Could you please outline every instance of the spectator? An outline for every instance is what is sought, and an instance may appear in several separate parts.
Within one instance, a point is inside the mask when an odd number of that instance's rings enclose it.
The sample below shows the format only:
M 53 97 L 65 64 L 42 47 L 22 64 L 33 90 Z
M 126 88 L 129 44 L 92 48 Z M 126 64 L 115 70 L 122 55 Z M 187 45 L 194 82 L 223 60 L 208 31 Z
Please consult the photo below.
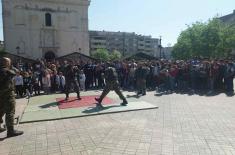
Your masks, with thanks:
M 66 80 L 65 82 L 65 77 L 64 77 L 62 72 L 60 72 L 59 75 L 59 89 L 61 93 L 64 93 L 65 89 L 65 84 Z
M 44 94 L 48 95 L 50 93 L 51 83 L 50 75 L 48 70 L 45 70 L 44 76 L 42 78 L 43 90 L 44 88 Z
M 81 90 L 85 91 L 85 83 L 86 77 L 83 70 L 81 70 L 80 77 L 79 78 L 80 86 Z
M 18 97 L 23 97 L 23 78 L 21 74 L 20 76 L 20 72 L 17 72 L 15 77 L 14 78 L 15 87 L 16 93 Z
M 32 97 L 31 96 L 30 92 L 30 88 L 32 84 L 32 79 L 30 77 L 28 72 L 25 72 L 24 75 L 23 80 L 24 86 L 24 90 L 25 94 L 27 97 L 28 98 Z

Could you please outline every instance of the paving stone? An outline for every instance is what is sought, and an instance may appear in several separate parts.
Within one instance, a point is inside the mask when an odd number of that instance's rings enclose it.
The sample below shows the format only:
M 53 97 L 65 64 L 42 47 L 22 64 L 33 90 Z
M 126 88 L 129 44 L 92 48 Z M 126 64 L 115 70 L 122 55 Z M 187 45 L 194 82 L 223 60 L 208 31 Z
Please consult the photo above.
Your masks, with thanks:
M 25 134 L 21 136 L 7 139 L 0 141 L 0 155 L 39 154 L 56 154 L 60 155 L 65 154 L 88 155 L 121 154 L 132 155 L 130 154 L 166 155 L 226 155 L 235 154 L 235 108 L 234 104 L 235 99 L 233 97 L 229 98 L 222 94 L 211 97 L 207 97 L 195 95 L 191 96 L 178 94 L 164 95 L 160 97 L 154 96 L 154 92 L 150 92 L 144 97 L 132 100 L 147 102 L 160 107 L 157 109 L 111 114 L 52 121 L 25 124 L 21 124 L 16 128 L 24 130 Z M 90 95 L 95 95 L 98 93 L 89 91 L 83 94 Z M 112 92 L 109 97 L 114 97 L 119 103 L 118 97 Z M 5 133 L 1 133 L 0 138 L 5 137 Z M 35 106 L 38 100 L 38 97 L 35 101 Z M 123 94 L 127 95 L 128 91 Z M 20 103 L 17 100 L 17 105 Z M 53 100 L 53 98 L 48 99 Z

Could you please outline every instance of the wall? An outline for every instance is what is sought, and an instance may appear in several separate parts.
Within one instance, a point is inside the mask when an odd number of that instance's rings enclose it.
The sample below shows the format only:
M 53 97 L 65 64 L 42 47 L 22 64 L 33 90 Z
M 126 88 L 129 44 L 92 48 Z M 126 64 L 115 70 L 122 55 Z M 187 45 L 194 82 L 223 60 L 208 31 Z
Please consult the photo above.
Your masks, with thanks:
M 43 58 L 46 52 L 50 51 L 54 52 L 57 57 L 68 54 L 74 52 L 80 52 L 84 54 L 89 55 L 89 46 L 88 23 L 88 11 L 89 1 L 87 0 L 18 0 L 2 0 L 3 10 L 3 24 L 4 38 L 6 51 L 22 56 L 35 59 L 39 58 Z M 50 27 L 45 26 L 45 13 L 50 13 L 52 16 L 52 26 Z M 17 50 L 16 47 L 20 47 L 20 50 Z

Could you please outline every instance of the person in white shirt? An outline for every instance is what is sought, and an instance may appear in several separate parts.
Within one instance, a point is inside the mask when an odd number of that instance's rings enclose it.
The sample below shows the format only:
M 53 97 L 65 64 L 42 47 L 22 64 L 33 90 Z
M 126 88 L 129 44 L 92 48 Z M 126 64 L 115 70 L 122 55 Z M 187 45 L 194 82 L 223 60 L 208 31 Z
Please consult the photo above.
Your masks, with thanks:
M 85 83 L 86 77 L 83 70 L 81 70 L 81 72 L 79 76 L 80 86 L 81 90 L 85 91 Z
M 17 96 L 19 97 L 23 97 L 23 78 L 20 74 L 20 72 L 17 72 L 15 77 L 14 78 L 15 87 Z

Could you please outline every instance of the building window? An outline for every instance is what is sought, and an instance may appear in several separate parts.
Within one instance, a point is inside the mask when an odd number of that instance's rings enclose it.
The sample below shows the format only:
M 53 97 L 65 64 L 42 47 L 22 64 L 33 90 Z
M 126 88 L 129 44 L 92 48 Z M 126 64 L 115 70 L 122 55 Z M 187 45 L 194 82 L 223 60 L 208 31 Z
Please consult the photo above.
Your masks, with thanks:
M 46 26 L 52 26 L 52 21 L 51 14 L 50 13 L 46 13 L 45 16 L 45 20 Z

